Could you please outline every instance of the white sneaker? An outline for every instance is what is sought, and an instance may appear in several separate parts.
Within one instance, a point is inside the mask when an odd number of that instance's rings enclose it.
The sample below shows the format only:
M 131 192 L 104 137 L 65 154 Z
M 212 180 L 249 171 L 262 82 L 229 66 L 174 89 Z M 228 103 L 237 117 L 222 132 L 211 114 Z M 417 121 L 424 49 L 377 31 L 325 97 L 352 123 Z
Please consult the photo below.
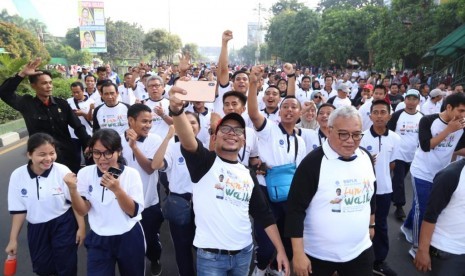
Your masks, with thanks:
M 252 271 L 252 276 L 266 276 L 267 269 L 263 270 L 259 269 L 258 266 L 255 266 L 255 268 L 253 272 Z
M 412 230 L 411 230 L 407 228 L 403 225 L 400 228 L 400 230 L 404 235 L 407 241 L 408 242 L 412 244 L 413 244 L 413 237 Z
M 268 266 L 266 270 L 267 274 L 271 276 L 283 276 L 285 275 L 284 271 L 279 272 L 279 271 L 273 269 Z
M 417 252 L 417 248 L 413 247 L 411 247 L 409 251 L 409 253 L 414 260 Z

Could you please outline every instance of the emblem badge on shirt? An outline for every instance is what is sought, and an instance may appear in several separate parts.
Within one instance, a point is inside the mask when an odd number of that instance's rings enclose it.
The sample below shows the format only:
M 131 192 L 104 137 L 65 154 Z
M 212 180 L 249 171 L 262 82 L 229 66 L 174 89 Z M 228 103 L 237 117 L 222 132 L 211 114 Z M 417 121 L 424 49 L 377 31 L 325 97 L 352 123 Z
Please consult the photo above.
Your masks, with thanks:
M 93 186 L 91 185 L 89 185 L 88 190 L 88 191 L 90 194 L 93 190 Z
M 367 150 L 371 152 L 372 151 L 372 147 L 370 144 L 368 147 L 367 145 Z
M 27 195 L 27 189 L 23 188 L 22 190 L 21 188 L 21 193 L 23 197 L 26 197 Z
M 180 165 L 184 163 L 184 158 L 183 157 L 179 157 L 178 160 L 178 165 Z
M 57 188 L 52 188 L 52 195 L 59 195 L 63 194 L 63 192 L 61 188 L 62 187 L 55 187 Z
M 284 145 L 284 140 L 282 139 L 279 140 L 279 144 L 282 148 Z

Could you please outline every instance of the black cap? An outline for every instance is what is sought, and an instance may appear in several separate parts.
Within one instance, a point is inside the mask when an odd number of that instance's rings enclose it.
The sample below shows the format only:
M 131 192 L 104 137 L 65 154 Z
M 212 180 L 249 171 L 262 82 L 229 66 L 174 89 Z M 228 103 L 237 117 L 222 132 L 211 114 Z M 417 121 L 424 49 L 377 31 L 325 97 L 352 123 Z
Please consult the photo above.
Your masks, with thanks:
M 245 122 L 243 118 L 240 114 L 232 112 L 224 116 L 218 123 L 216 129 L 216 133 L 218 132 L 219 128 L 225 121 L 230 120 L 234 120 L 238 122 L 241 126 L 241 127 L 245 129 L 246 125 L 245 126 Z

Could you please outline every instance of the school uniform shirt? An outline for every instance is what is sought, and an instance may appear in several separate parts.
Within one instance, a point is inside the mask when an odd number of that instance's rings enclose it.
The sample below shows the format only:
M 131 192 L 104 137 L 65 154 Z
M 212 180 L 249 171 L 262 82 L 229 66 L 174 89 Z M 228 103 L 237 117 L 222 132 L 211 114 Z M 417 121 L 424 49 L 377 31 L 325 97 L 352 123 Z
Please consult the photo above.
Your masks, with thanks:
M 135 92 L 132 88 L 128 87 L 127 88 L 125 84 L 118 86 L 118 92 L 121 97 L 121 101 L 129 105 L 133 105 L 135 103 L 136 99 Z
M 158 100 L 153 100 L 149 98 L 143 103 L 146 105 L 152 110 L 152 127 L 150 131 L 151 133 L 155 133 L 161 137 L 165 137 L 167 134 L 169 130 L 169 126 L 164 120 L 164 119 L 155 112 L 155 107 L 157 106 L 161 106 L 167 117 L 169 113 L 168 106 L 169 108 L 169 100 L 162 98 Z
M 390 130 L 396 132 L 400 136 L 401 142 L 396 146 L 398 149 L 395 153 L 394 158 L 397 160 L 401 160 L 410 163 L 412 162 L 415 154 L 415 151 L 418 146 L 418 142 L 419 124 L 420 120 L 423 116 L 422 112 L 417 112 L 414 114 L 410 114 L 401 109 L 393 114 L 387 125 Z
M 101 179 L 103 174 L 96 165 L 93 165 L 82 168 L 78 173 L 77 178 L 78 193 L 91 203 L 91 207 L 88 213 L 88 218 L 90 227 L 97 235 L 104 236 L 121 235 L 131 230 L 135 224 L 141 220 L 141 213 L 144 208 L 144 202 L 143 185 L 139 174 L 136 169 L 121 165 L 122 173 L 118 178 L 121 187 L 124 191 L 135 203 L 135 214 L 126 214 L 121 208 L 114 193 L 110 190 L 100 185 Z
M 465 206 L 465 176 L 464 172 L 465 160 L 463 159 L 451 164 L 439 172 L 434 179 L 431 194 L 435 196 L 430 197 L 424 216 L 424 220 L 430 223 L 436 224 L 430 244 L 438 249 L 449 253 L 461 255 L 465 254 L 465 227 L 465 217 L 463 213 Z
M 300 88 L 297 91 L 296 89 L 295 97 L 298 99 L 302 106 L 305 102 L 312 101 L 311 97 L 312 93 L 312 91 L 310 90 L 306 91 Z
M 305 143 L 306 147 L 306 155 L 315 149 L 320 146 L 320 138 L 317 131 L 312 129 L 303 128 L 299 128 L 298 135 L 301 136 Z
M 354 259 L 372 245 L 369 234 L 370 215 L 374 214 L 375 204 L 376 181 L 371 160 L 369 153 L 360 148 L 356 149 L 355 153 L 349 160 L 341 160 L 339 155 L 332 149 L 327 141 L 320 147 L 313 151 L 303 159 L 296 172 L 292 182 L 287 203 L 288 210 L 285 228 L 285 235 L 289 237 L 303 238 L 305 253 L 311 256 L 325 261 L 336 262 L 346 262 Z
M 289 136 L 281 124 L 276 124 L 267 119 L 265 119 L 262 126 L 256 130 L 258 141 L 258 150 L 260 159 L 270 167 L 295 163 L 297 167 L 306 154 L 306 146 L 304 141 L 294 130 L 292 135 Z M 260 185 L 266 186 L 265 178 L 261 175 L 257 176 Z
M 91 98 L 87 97 L 86 97 L 84 101 L 78 101 L 73 98 L 75 97 L 72 97 L 67 99 L 67 101 L 73 111 L 76 110 L 81 110 L 87 114 L 89 112 L 91 104 L 95 104 L 93 100 Z M 91 137 L 92 133 L 92 123 L 89 121 L 83 116 L 77 116 L 81 123 L 86 127 L 86 131 Z M 74 129 L 70 126 L 68 126 L 69 131 L 72 139 L 78 139 L 74 132 Z
M 261 114 L 266 118 L 277 124 L 279 124 L 281 121 L 281 117 L 279 115 L 279 107 L 275 107 L 277 108 L 272 112 L 270 113 L 269 114 L 265 108 L 260 110 L 260 114 Z
M 139 83 L 137 83 L 135 88 L 134 90 L 134 94 L 137 100 L 144 101 L 148 99 L 149 98 L 148 91 L 147 93 L 146 89 L 140 81 Z
M 122 146 L 123 146 L 122 154 L 126 161 L 128 166 L 137 170 L 139 173 L 143 185 L 144 203 L 145 208 L 155 205 L 159 202 L 159 197 L 157 189 L 158 177 L 158 172 L 154 171 L 152 174 L 148 174 L 140 165 L 137 160 L 130 146 L 126 134 L 121 135 Z M 162 142 L 162 140 L 159 136 L 155 134 L 149 133 L 147 137 L 140 137 L 136 142 L 137 146 L 142 153 L 147 159 L 152 160 L 154 155 L 158 149 Z
M 93 131 L 95 132 L 102 128 L 109 128 L 113 129 L 118 132 L 119 135 L 123 134 L 125 130 L 129 128 L 128 124 L 127 113 L 129 105 L 118 101 L 117 105 L 110 107 L 105 104 L 99 106 L 94 110 L 93 117 Z
M 420 110 L 424 115 L 428 115 L 440 113 L 441 112 L 442 100 L 436 103 L 433 103 L 431 99 L 428 99 L 425 103 L 421 105 L 421 109 Z
M 429 182 L 433 182 L 433 178 L 437 172 L 449 164 L 454 151 L 458 150 L 465 147 L 464 129 L 458 130 L 450 134 L 434 148 L 430 150 L 430 139 L 435 137 L 447 127 L 447 123 L 442 120 L 438 114 L 430 114 L 420 119 L 419 128 L 419 143 L 420 145 L 416 150 L 410 169 L 412 176 Z
M 193 184 L 190 177 L 189 172 L 186 165 L 185 159 L 181 152 L 181 143 L 174 136 L 170 141 L 166 152 L 164 156 L 164 167 L 160 171 L 166 172 L 169 183 L 169 190 L 174 193 L 181 194 L 189 193 L 192 194 Z
M 187 166 L 193 185 L 193 205 L 195 217 L 196 230 L 193 245 L 199 248 L 211 248 L 229 250 L 240 250 L 253 243 L 251 221 L 249 215 L 265 228 L 275 223 L 274 218 L 264 195 L 261 191 L 253 172 L 237 161 L 231 161 L 220 158 L 215 152 L 209 151 L 203 147 L 201 142 L 197 139 L 198 147 L 196 152 L 189 152 L 181 148 L 181 152 L 185 158 Z
M 392 183 L 390 167 L 391 162 L 395 161 L 396 152 L 399 150 L 399 145 L 401 142 L 399 135 L 392 131 L 386 128 L 386 131 L 382 135 L 378 135 L 374 130 L 372 125 L 370 129 L 363 132 L 364 135 L 360 143 L 360 146 L 365 148 L 372 156 L 376 155 L 375 170 L 377 186 L 377 195 L 392 193 Z
M 66 174 L 72 171 L 64 165 L 54 162 L 51 168 L 47 170 L 40 176 L 36 175 L 31 169 L 29 164 L 24 165 L 14 170 L 10 177 L 8 189 L 8 209 L 11 214 L 17 214 L 26 213 L 26 220 L 31 224 L 45 223 L 62 215 L 71 208 L 70 196 L 68 188 L 63 179 Z

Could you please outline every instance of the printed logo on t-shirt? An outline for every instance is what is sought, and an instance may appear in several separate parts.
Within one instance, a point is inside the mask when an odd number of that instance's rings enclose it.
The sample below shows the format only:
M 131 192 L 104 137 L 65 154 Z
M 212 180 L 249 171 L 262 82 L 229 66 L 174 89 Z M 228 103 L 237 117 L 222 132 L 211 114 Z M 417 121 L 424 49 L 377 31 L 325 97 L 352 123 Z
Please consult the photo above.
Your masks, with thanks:
M 93 189 L 93 187 L 94 186 L 90 185 L 88 187 L 88 192 L 91 193 L 92 193 Z
M 403 122 L 402 125 L 399 130 L 400 135 L 405 135 L 409 133 L 413 133 L 418 134 L 419 130 L 419 126 L 418 123 L 412 122 Z
M 223 200 L 233 205 L 238 206 L 249 203 L 252 192 L 253 186 L 255 184 L 249 182 L 249 178 L 246 178 L 235 175 L 234 173 L 228 170 L 224 173 L 222 169 L 218 177 L 218 182 L 214 186 L 216 193 L 215 197 L 219 200 Z
M 370 144 L 368 147 L 367 145 L 367 150 L 370 151 L 372 150 L 372 146 Z
M 282 139 L 279 140 L 279 145 L 282 147 L 284 144 L 284 140 Z
M 103 122 L 101 125 L 102 128 L 108 128 L 126 126 L 127 124 L 127 115 L 104 115 L 102 121 Z
M 184 164 L 184 159 L 182 156 L 178 158 L 178 165 L 180 165 Z
M 374 188 L 373 183 L 368 180 L 369 179 L 363 178 L 365 179 L 344 179 L 340 182 L 339 180 L 335 182 L 334 196 L 329 200 L 331 207 L 331 212 L 343 213 L 358 212 L 364 209 L 366 204 L 369 204 L 374 192 Z
M 63 192 L 61 188 L 62 187 L 55 187 L 57 188 L 52 188 L 52 195 L 59 195 L 63 194 Z
M 445 150 L 448 148 L 454 147 L 455 134 L 451 134 L 448 136 L 436 146 L 435 150 Z M 438 136 L 439 133 L 437 133 L 434 137 Z
M 21 188 L 21 192 L 22 196 L 27 196 L 27 189 L 23 188 L 22 190 Z

